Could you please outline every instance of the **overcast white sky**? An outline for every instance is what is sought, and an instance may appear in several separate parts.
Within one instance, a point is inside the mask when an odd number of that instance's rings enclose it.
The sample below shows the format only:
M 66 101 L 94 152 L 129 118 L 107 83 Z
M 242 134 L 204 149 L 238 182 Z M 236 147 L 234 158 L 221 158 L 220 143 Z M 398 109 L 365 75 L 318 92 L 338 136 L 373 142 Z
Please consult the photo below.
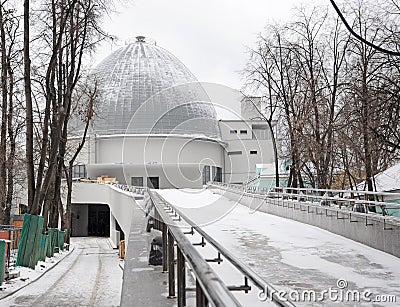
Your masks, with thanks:
M 241 88 L 243 82 L 238 72 L 243 69 L 248 57 L 246 53 L 246 46 L 253 46 L 257 39 L 257 34 L 261 32 L 266 24 L 274 20 L 288 20 L 294 13 L 293 8 L 303 4 L 307 6 L 318 4 L 329 5 L 329 0 L 199 0 L 137 0 L 131 1 L 125 0 L 125 4 L 119 4 L 116 8 L 119 13 L 113 14 L 105 20 L 105 30 L 119 38 L 118 46 L 106 44 L 99 48 L 93 61 L 95 65 L 112 51 L 125 44 L 126 40 L 131 39 L 140 34 L 156 40 L 158 46 L 162 46 L 180 59 L 193 73 L 199 81 L 216 83 L 237 89 Z

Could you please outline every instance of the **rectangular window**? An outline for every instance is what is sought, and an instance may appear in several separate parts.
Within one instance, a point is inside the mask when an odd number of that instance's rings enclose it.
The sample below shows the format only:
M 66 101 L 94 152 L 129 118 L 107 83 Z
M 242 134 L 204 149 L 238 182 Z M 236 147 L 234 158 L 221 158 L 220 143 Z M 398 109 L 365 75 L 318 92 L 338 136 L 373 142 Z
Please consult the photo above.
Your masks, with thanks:
M 264 125 L 260 124 L 258 125 L 252 125 L 253 135 L 253 139 L 264 140 L 272 139 L 271 138 L 270 132 L 267 125 Z
M 227 153 L 229 155 L 241 155 L 242 153 L 242 151 L 232 151 Z
M 240 134 L 247 134 L 247 130 L 240 130 Z
M 84 165 L 75 165 L 74 167 L 73 165 L 72 176 L 74 178 L 86 178 L 86 166 Z
M 230 130 L 230 134 L 237 134 L 237 130 Z
M 143 187 L 143 177 L 131 177 L 131 185 L 134 186 Z
M 203 185 L 208 184 L 206 183 L 210 181 L 210 166 L 206 165 L 205 167 L 204 165 L 203 172 Z
M 257 150 L 250 150 L 250 154 L 253 155 L 257 155 Z
M 222 168 L 220 167 L 216 167 L 216 174 L 215 181 L 218 182 L 222 182 Z

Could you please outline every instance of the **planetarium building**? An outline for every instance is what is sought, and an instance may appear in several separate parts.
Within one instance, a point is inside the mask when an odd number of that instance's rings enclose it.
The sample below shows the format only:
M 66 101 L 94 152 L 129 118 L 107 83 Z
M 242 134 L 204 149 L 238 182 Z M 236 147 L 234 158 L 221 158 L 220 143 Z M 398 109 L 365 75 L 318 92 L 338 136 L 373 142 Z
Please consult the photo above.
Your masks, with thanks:
M 123 184 L 156 188 L 189 188 L 200 189 L 209 181 L 221 181 L 231 183 L 245 183 L 256 176 L 257 165 L 273 162 L 271 139 L 266 122 L 257 118 L 258 114 L 243 99 L 240 117 L 231 120 L 218 118 L 215 106 L 201 85 L 185 65 L 169 52 L 139 36 L 136 41 L 117 50 L 107 57 L 93 70 L 92 75 L 99 89 L 91 130 L 81 153 L 74 168 L 74 177 L 95 179 L 104 176 Z M 129 234 L 132 220 L 134 197 L 116 191 L 112 185 L 92 184 L 77 181 L 74 185 L 72 196 L 72 236 L 110 236 L 116 247 L 120 240 Z M 81 134 L 79 126 L 75 126 L 78 142 Z
M 94 178 L 101 176 L 115 178 L 120 183 L 157 188 L 200 188 L 209 180 L 242 183 L 254 175 L 256 163 L 264 163 L 272 158 L 270 142 L 260 144 L 255 136 L 264 135 L 267 128 L 264 122 L 239 120 L 228 122 L 218 120 L 216 111 L 203 87 L 185 65 L 169 52 L 153 43 L 147 42 L 145 37 L 139 35 L 135 41 L 115 51 L 106 58 L 93 70 L 92 75 L 97 82 L 100 90 L 93 126 L 84 151 L 76 168 L 75 176 Z

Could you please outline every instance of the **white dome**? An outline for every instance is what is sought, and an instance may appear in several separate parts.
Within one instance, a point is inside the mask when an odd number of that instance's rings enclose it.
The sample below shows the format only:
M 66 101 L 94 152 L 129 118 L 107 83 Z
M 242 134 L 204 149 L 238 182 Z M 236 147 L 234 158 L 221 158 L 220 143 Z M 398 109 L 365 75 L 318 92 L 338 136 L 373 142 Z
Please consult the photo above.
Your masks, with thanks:
M 211 138 L 220 139 L 220 132 L 214 107 L 211 103 L 207 94 L 191 72 L 174 56 L 163 48 L 145 42 L 144 37 L 137 37 L 137 41 L 115 51 L 100 63 L 91 74 L 99 81 L 101 92 L 100 105 L 93 123 L 94 132 L 105 135 L 126 133 L 133 134 L 168 134 L 201 135 Z

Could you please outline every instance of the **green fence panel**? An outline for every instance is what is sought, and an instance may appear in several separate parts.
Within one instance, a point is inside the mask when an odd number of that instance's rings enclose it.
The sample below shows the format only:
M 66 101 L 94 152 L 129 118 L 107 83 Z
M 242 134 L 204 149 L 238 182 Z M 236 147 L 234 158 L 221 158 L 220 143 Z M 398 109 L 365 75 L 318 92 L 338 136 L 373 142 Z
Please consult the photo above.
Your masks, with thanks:
M 1 286 L 4 279 L 5 265 L 5 257 L 6 247 L 6 243 L 4 240 L 0 240 L 0 284 Z
M 65 237 L 66 231 L 60 231 L 62 230 L 58 231 L 58 244 L 59 250 L 63 251 L 64 249 Z
M 56 228 L 52 229 L 54 230 L 52 234 L 53 238 L 53 251 L 54 253 L 58 253 L 58 231 L 60 231 Z
M 22 228 L 20 238 L 20 242 L 19 242 L 17 258 L 15 266 L 23 266 L 22 261 L 23 263 L 23 256 L 25 255 L 26 243 L 30 225 L 31 214 L 25 214 Z
M 37 263 L 41 237 L 42 233 L 43 225 L 44 220 L 42 216 L 33 215 L 25 214 L 24 219 L 20 243 L 18 249 L 18 254 L 16 264 L 16 266 L 22 266 L 29 267 L 34 269 Z
M 45 260 L 47 256 L 47 252 L 48 246 L 50 243 L 50 238 L 48 234 L 44 234 L 45 238 L 45 244 L 44 248 L 42 252 L 42 261 L 46 261 Z
M 47 238 L 46 254 L 46 257 L 52 257 L 51 250 L 51 242 L 52 238 L 50 233 L 49 230 L 46 232 Z
M 38 223 L 38 216 L 34 215 L 31 215 L 29 230 L 27 234 L 26 246 L 25 251 L 21 265 L 27 267 L 31 267 L 31 258 L 35 251 L 35 235 L 37 231 Z
M 36 218 L 32 219 L 36 222 L 36 226 L 35 231 L 32 231 L 32 253 L 29 258 L 29 267 L 33 269 L 35 269 L 38 260 L 38 256 L 40 248 L 40 242 L 42 234 L 43 228 L 44 218 L 41 216 L 33 216 Z
M 44 240 L 43 235 L 40 235 L 39 243 L 38 252 L 36 254 L 36 264 L 40 259 L 41 251 L 44 244 Z
M 49 228 L 47 233 L 48 235 L 48 240 L 47 253 L 47 257 L 53 257 L 54 253 L 54 248 L 55 242 L 54 236 L 53 234 L 55 229 L 51 228 Z
M 41 235 L 40 246 L 38 256 L 38 261 L 45 261 L 47 248 L 48 236 L 49 235 L 43 234 Z

